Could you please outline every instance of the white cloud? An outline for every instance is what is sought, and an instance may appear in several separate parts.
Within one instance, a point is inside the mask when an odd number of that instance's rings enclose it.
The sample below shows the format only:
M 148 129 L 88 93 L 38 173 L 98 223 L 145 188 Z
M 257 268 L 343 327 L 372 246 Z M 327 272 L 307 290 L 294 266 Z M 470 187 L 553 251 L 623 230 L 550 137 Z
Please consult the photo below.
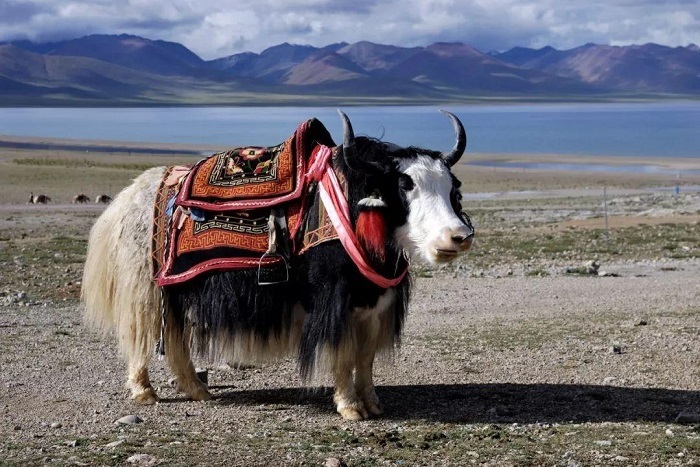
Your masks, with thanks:
M 588 42 L 619 44 L 655 42 L 673 46 L 700 42 L 700 2 L 687 0 L 352 0 L 147 0 L 1 0 L 0 5 L 0 40 L 29 39 L 40 41 L 66 39 L 89 33 L 130 33 L 180 42 L 207 59 L 245 51 L 258 52 L 270 46 L 285 42 L 320 46 L 342 41 L 351 42 L 362 40 L 406 46 L 424 45 L 437 41 L 462 41 L 485 51 L 506 49 L 517 45 L 536 47 L 551 45 L 558 48 L 571 48 Z

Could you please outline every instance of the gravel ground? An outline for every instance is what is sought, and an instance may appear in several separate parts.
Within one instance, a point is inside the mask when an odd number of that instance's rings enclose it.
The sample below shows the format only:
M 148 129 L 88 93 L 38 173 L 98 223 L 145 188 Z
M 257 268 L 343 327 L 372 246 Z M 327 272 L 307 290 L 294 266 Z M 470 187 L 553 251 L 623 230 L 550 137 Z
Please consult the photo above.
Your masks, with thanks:
M 696 257 L 670 259 L 606 260 L 600 268 L 615 274 L 606 276 L 565 274 L 563 261 L 547 262 L 549 273 L 538 277 L 498 260 L 478 274 L 468 265 L 419 273 L 402 347 L 395 355 L 383 358 L 374 372 L 385 413 L 381 418 L 358 423 L 345 422 L 334 412 L 327 380 L 311 390 L 301 386 L 292 360 L 239 368 L 204 363 L 215 400 L 205 403 L 187 401 L 171 387 L 164 362 L 152 362 L 152 380 L 163 400 L 155 406 L 141 407 L 129 400 L 123 386 L 125 368 L 115 352 L 114 338 L 104 338 L 83 327 L 77 297 L 82 243 L 42 260 L 38 245 L 57 236 L 83 239 L 99 208 L 66 206 L 45 218 L 40 211 L 4 206 L 0 222 L 0 368 L 0 465 L 566 465 L 697 465 L 700 461 L 700 421 L 691 418 L 700 413 L 700 260 Z M 622 197 L 613 202 L 617 215 L 638 214 L 664 204 Z M 555 213 L 528 219 L 534 223 L 572 220 L 558 208 Z M 114 423 L 127 415 L 137 416 L 140 423 Z M 503 227 L 512 222 L 505 208 L 500 217 Z M 671 206 L 664 216 L 681 213 Z

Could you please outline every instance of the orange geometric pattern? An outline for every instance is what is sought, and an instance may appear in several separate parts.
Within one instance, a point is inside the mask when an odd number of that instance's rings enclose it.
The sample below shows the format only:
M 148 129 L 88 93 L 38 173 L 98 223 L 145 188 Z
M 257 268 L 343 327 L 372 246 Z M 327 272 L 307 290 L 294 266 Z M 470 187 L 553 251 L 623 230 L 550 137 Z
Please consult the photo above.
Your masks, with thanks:
M 195 251 L 206 250 L 221 247 L 234 248 L 249 251 L 262 253 L 266 251 L 268 247 L 268 234 L 245 234 L 219 229 L 212 229 L 196 234 L 194 233 L 195 223 L 190 217 L 186 217 L 177 239 L 177 255 Z
M 233 200 L 238 199 L 255 199 L 283 195 L 293 191 L 296 182 L 294 177 L 295 163 L 293 152 L 293 145 L 294 135 L 284 143 L 277 147 L 264 150 L 271 154 L 272 159 L 260 165 L 267 167 L 263 173 L 257 173 L 237 168 L 247 161 L 240 161 L 250 149 L 246 148 L 241 150 L 229 151 L 213 155 L 196 167 L 191 187 L 190 198 L 201 199 Z M 233 165 L 238 169 L 232 173 L 229 168 Z M 230 162 L 236 160 L 236 165 Z

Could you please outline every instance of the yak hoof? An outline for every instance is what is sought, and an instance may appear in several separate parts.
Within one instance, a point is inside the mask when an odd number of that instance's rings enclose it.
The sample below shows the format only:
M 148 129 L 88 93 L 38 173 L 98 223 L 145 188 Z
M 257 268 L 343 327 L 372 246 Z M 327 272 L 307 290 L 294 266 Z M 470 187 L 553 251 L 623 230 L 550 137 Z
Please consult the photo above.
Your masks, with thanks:
M 351 406 L 347 406 L 342 408 L 338 408 L 338 412 L 345 420 L 354 421 L 361 421 L 369 418 L 369 414 L 362 404 L 354 404 Z
M 202 388 L 198 389 L 198 390 L 188 394 L 190 398 L 194 401 L 208 401 L 212 399 L 212 394 L 206 389 Z
M 158 398 L 153 388 L 147 388 L 142 391 L 134 394 L 133 393 L 132 397 L 136 402 L 142 405 L 152 405 L 158 402 Z
M 384 412 L 380 405 L 377 403 L 369 401 L 364 401 L 364 404 L 369 414 L 376 416 L 382 415 Z

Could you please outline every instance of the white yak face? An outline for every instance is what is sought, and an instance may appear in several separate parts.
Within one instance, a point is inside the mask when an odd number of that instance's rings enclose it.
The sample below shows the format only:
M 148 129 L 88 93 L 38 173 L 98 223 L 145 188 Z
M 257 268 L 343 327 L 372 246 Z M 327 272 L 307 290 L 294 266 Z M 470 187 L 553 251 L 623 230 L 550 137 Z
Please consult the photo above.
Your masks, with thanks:
M 457 201 L 452 199 L 454 195 L 453 178 L 444 161 L 425 155 L 419 155 L 418 157 L 400 160 L 398 164 L 399 170 L 412 181 L 402 184 L 408 206 L 407 222 L 396 230 L 396 239 L 399 245 L 413 257 L 419 256 L 431 264 L 447 263 L 453 260 L 462 252 L 470 248 L 474 232 L 455 210 Z

